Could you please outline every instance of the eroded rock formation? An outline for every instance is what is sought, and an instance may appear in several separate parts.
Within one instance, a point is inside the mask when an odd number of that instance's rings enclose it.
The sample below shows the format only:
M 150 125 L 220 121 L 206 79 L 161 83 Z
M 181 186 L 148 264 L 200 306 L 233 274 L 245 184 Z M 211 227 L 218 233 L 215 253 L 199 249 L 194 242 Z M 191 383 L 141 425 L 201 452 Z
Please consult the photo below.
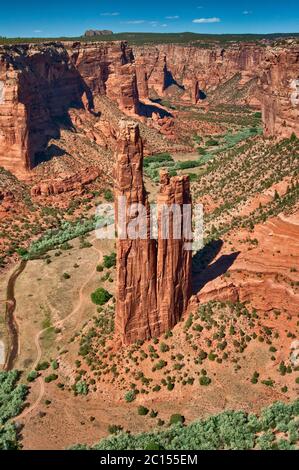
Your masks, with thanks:
M 47 196 L 60 194 L 65 192 L 74 191 L 81 191 L 85 185 L 89 184 L 93 181 L 98 177 L 100 173 L 98 169 L 92 167 L 88 167 L 79 172 L 74 174 L 70 176 L 62 177 L 58 179 L 52 179 L 49 181 L 43 181 L 35 185 L 31 189 L 31 196 Z
M 115 195 L 116 223 L 121 224 L 118 214 L 120 207 L 119 197 L 126 197 L 125 208 L 133 204 L 140 204 L 146 208 L 146 228 L 145 239 L 119 239 L 125 235 L 118 230 L 117 253 L 117 284 L 115 328 L 123 343 L 128 344 L 140 339 L 154 336 L 160 334 L 160 328 L 157 307 L 156 274 L 156 241 L 150 238 L 149 215 L 149 206 L 143 180 L 143 149 L 138 126 L 132 122 L 121 121 L 120 126 L 115 171 Z M 128 216 L 124 229 L 128 229 L 131 220 Z
M 20 177 L 26 176 L 26 172 L 34 166 L 40 152 L 44 151 L 50 138 L 59 138 L 60 129 L 67 127 L 71 128 L 72 124 L 69 114 L 70 108 L 81 108 L 89 111 L 93 110 L 93 98 L 95 94 L 106 95 L 117 103 L 120 109 L 129 114 L 138 112 L 138 94 L 135 68 L 131 49 L 123 42 L 103 43 L 58 43 L 39 45 L 1 46 L 0 51 L 0 164 Z
M 131 116 L 141 115 L 148 125 L 156 128 L 169 139 L 174 139 L 173 121 L 155 113 L 158 107 L 148 100 L 149 93 L 155 98 L 171 96 L 197 104 L 242 104 L 252 105 L 263 111 L 264 132 L 266 136 L 288 137 L 294 132 L 299 136 L 299 49 L 295 42 L 282 46 L 262 46 L 258 44 L 247 44 L 231 45 L 225 48 L 214 46 L 203 48 L 192 45 L 186 46 L 175 45 L 137 46 L 133 50 L 126 42 L 72 42 L 6 46 L 0 46 L 0 165 L 22 178 L 39 162 L 51 138 L 58 139 L 63 128 L 72 129 L 72 111 L 79 108 L 86 114 L 94 116 L 94 99 L 101 96 L 114 101 L 122 112 Z M 103 138 L 95 131 L 95 141 L 101 145 Z
M 241 44 L 223 48 L 219 47 L 201 48 L 192 46 L 166 45 L 134 47 L 134 54 L 137 62 L 141 56 L 148 79 L 148 88 L 161 96 L 167 94 L 171 89 L 171 85 L 178 85 L 177 90 L 181 95 L 181 99 L 190 101 L 195 104 L 199 102 L 204 103 L 206 96 L 217 104 L 230 102 L 233 98 L 234 104 L 250 104 L 262 109 L 263 113 L 264 132 L 266 136 L 288 137 L 294 132 L 299 136 L 299 47 L 295 44 L 290 44 L 286 46 L 263 47 L 255 44 Z
M 167 172 L 162 172 L 160 178 L 160 189 L 157 200 L 158 206 L 158 240 L 157 263 L 157 302 L 160 322 L 162 332 L 166 331 L 174 326 L 179 320 L 182 314 L 186 309 L 191 293 L 191 270 L 192 252 L 186 245 L 191 239 L 191 235 L 184 233 L 183 214 L 183 208 L 191 208 L 191 202 L 189 176 L 180 176 L 170 178 Z M 173 210 L 165 221 L 165 214 L 171 207 Z M 165 230 L 165 223 L 169 223 L 168 229 Z M 188 216 L 187 211 L 184 216 Z
M 189 180 L 187 176 L 170 178 L 166 173 L 161 175 L 161 186 L 158 201 L 160 209 L 158 216 L 158 241 L 151 238 L 150 227 L 150 210 L 143 182 L 143 150 L 138 125 L 133 122 L 121 121 L 115 169 L 115 190 L 116 220 L 118 233 L 117 248 L 117 283 L 116 306 L 116 333 L 120 336 L 123 343 L 127 344 L 159 335 L 173 327 L 180 318 L 186 307 L 191 293 L 191 251 L 185 250 L 185 242 L 190 241 L 183 235 L 183 204 L 190 204 L 190 195 Z M 177 232 L 173 231 L 174 219 L 172 213 L 169 218 L 169 227 L 167 239 L 162 237 L 162 222 L 161 209 L 168 208 L 175 203 L 177 210 L 175 219 L 180 235 L 177 240 Z M 138 238 L 132 239 L 127 232 L 136 216 L 137 211 L 144 223 L 143 235 L 139 233 Z M 119 211 L 121 202 L 120 197 L 126 198 L 123 203 L 127 213 L 123 221 L 124 213 Z M 129 209 L 134 204 L 133 211 L 129 213 Z M 143 217 L 142 212 L 141 204 L 144 209 Z
M 262 92 L 262 105 L 264 128 L 264 132 L 266 136 L 270 136 L 289 137 L 293 132 L 299 137 L 299 48 L 296 49 L 275 51 L 269 50 L 266 56 L 263 72 L 260 79 Z

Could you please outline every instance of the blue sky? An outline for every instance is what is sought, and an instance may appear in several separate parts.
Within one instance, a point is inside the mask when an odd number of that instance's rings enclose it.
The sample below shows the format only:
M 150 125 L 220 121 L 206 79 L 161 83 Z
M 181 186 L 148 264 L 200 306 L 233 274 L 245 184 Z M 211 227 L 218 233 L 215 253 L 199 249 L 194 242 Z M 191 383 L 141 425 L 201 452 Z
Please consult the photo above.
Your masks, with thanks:
M 180 0 L 87 0 L 83 1 L 75 0 L 52 0 L 48 1 L 26 0 L 15 0 L 7 1 L 1 0 L 0 17 L 0 35 L 9 37 L 20 36 L 34 37 L 79 36 L 88 28 L 101 29 L 111 29 L 115 32 L 133 31 L 138 32 L 146 31 L 157 32 L 174 32 L 191 31 L 201 33 L 252 33 L 299 32 L 299 0 L 287 0 L 283 1 L 271 0 Z

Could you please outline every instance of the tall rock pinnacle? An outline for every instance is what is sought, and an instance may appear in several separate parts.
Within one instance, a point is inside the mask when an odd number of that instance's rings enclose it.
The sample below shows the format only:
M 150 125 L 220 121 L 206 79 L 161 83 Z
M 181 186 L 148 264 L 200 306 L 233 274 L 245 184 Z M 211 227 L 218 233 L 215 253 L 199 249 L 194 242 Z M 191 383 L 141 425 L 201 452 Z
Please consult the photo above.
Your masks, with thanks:
M 115 194 L 116 224 L 120 223 L 118 217 L 120 201 L 119 197 L 126 197 L 125 210 L 133 204 L 142 204 L 146 209 L 146 230 L 145 239 L 121 239 L 122 234 L 118 228 L 117 253 L 117 285 L 115 330 L 120 334 L 123 343 L 128 344 L 140 339 L 148 338 L 159 333 L 156 291 L 156 242 L 149 237 L 149 207 L 143 181 L 143 148 L 138 126 L 133 122 L 122 120 L 120 126 L 115 173 Z M 129 226 L 131 219 L 128 215 L 125 222 L 125 231 Z
M 150 237 L 150 209 L 143 181 L 143 148 L 138 125 L 131 121 L 121 120 L 120 125 L 115 170 L 115 200 L 117 237 L 117 281 L 115 329 L 124 344 L 129 344 L 139 340 L 144 340 L 161 334 L 174 326 L 180 318 L 187 305 L 190 295 L 191 251 L 184 250 L 184 243 L 189 241 L 182 230 L 183 206 L 191 202 L 188 176 L 170 178 L 166 173 L 161 176 L 161 185 L 158 201 L 158 242 Z M 165 235 L 162 229 L 163 224 L 162 215 L 163 211 L 169 209 L 171 204 L 175 204 L 175 223 L 171 210 L 169 218 L 169 237 Z M 135 223 L 137 214 L 144 228 L 135 238 L 129 233 Z M 178 226 L 182 236 L 175 238 L 173 228 L 174 224 Z

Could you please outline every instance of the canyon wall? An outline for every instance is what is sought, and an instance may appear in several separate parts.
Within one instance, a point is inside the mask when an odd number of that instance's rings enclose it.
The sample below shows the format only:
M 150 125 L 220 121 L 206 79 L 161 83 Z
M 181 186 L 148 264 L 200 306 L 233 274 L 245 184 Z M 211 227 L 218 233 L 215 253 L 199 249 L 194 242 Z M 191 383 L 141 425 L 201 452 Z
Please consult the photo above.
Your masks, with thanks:
M 169 45 L 160 45 L 156 46 L 141 46 L 134 47 L 134 54 L 136 58 L 142 57 L 145 63 L 149 87 L 160 94 L 172 85 L 176 84 L 182 87 L 183 99 L 190 100 L 195 103 L 200 99 L 200 90 L 207 92 L 212 90 L 238 73 L 241 73 L 241 82 L 245 82 L 255 78 L 258 72 L 257 68 L 261 67 L 263 61 L 265 57 L 265 48 L 254 45 L 249 45 L 230 47 L 226 49 L 218 47 L 206 48 L 191 46 Z
M 38 45 L 0 46 L 0 164 L 21 178 L 34 166 L 40 152 L 44 151 L 50 138 L 58 138 L 61 127 L 73 127 L 68 112 L 71 107 L 84 108 L 93 111 L 93 95 L 98 94 L 106 95 L 117 103 L 120 109 L 129 114 L 135 114 L 138 110 L 138 92 L 132 52 L 125 42 L 91 43 L 82 45 L 81 43 L 58 43 Z
M 206 98 L 208 103 L 210 98 L 214 98 L 218 87 L 230 82 L 236 104 L 243 104 L 254 105 L 262 110 L 265 136 L 288 137 L 294 132 L 299 136 L 299 47 L 295 43 L 287 46 L 267 47 L 254 44 L 243 44 L 223 48 L 219 47 L 205 48 L 192 46 L 166 45 L 134 47 L 134 54 L 137 61 L 142 59 L 148 81 L 148 89 L 160 96 L 167 95 L 172 85 L 176 85 L 177 91 L 180 91 L 181 99 L 190 101 L 195 104 Z M 225 94 L 218 93 L 216 104 L 226 103 L 227 98 Z
M 268 50 L 263 64 L 263 68 L 260 79 L 260 84 L 262 99 L 262 106 L 264 129 L 264 134 L 267 136 L 289 137 L 293 132 L 299 137 L 299 48 L 291 50 Z
M 150 221 L 150 210 L 143 182 L 143 148 L 137 124 L 133 122 L 121 121 L 119 132 L 115 169 L 115 202 L 117 235 L 117 283 L 115 329 L 123 344 L 128 344 L 160 335 L 174 326 L 180 318 L 186 307 L 191 293 L 191 251 L 184 250 L 187 241 L 184 237 L 182 225 L 183 205 L 191 202 L 190 197 L 189 178 L 186 176 L 169 178 L 168 174 L 163 174 L 161 178 L 161 185 L 158 203 L 161 207 L 176 204 L 179 212 L 175 222 L 179 224 L 180 238 L 175 240 L 175 233 L 172 229 L 174 224 L 174 217 L 170 217 L 169 238 L 163 239 L 161 230 L 162 225 L 160 212 L 158 218 L 158 241 L 151 238 Z M 139 216 L 139 233 L 134 239 L 126 233 L 134 223 L 137 212 Z M 124 210 L 119 212 L 121 200 L 125 196 Z M 140 233 L 140 224 L 143 220 L 143 233 Z
M 172 45 L 142 46 L 129 47 L 126 42 L 70 42 L 58 43 L 54 43 L 8 46 L 0 46 L 0 165 L 22 178 L 41 160 L 50 138 L 59 138 L 61 129 L 65 128 L 72 129 L 71 108 L 80 108 L 94 114 L 94 97 L 104 95 L 116 103 L 121 111 L 130 116 L 141 114 L 151 117 L 151 105 L 145 110 L 145 106 L 140 104 L 139 99 L 148 102 L 149 94 L 161 97 L 174 93 L 178 99 L 196 104 L 217 104 L 226 103 L 255 105 L 263 114 L 265 136 L 288 137 L 294 132 L 299 136 L 299 47 L 293 43 L 282 46 L 273 47 L 256 44 L 231 45 L 225 48 Z

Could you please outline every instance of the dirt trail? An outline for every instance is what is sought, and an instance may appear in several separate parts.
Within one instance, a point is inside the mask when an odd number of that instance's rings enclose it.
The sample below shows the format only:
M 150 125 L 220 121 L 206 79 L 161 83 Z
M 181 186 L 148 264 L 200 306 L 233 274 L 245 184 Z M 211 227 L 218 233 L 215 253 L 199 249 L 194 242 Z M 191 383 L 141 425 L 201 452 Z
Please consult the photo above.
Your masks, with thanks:
M 69 315 L 63 319 L 58 321 L 52 325 L 51 324 L 51 328 L 61 328 L 65 322 L 75 315 L 80 309 L 82 305 L 84 298 L 84 290 L 93 277 L 96 273 L 96 267 L 99 261 L 97 258 L 97 263 L 94 269 L 90 275 L 81 287 L 79 291 L 79 297 L 76 305 Z M 44 382 L 42 377 L 38 377 L 38 381 L 40 388 L 38 397 L 34 403 L 30 407 L 26 409 L 16 418 L 21 419 L 25 417 L 33 411 L 38 406 L 42 399 L 45 391 L 45 387 Z M 39 331 L 35 336 L 34 340 L 37 352 L 36 360 L 33 366 L 34 370 L 40 361 L 42 356 L 42 352 L 40 342 L 41 337 L 50 327 L 48 327 Z M 96 251 L 100 259 L 102 256 L 102 252 L 93 246 L 92 249 Z M 90 242 L 92 243 L 96 240 L 95 238 Z
M 19 351 L 19 341 L 18 326 L 14 314 L 16 306 L 15 291 L 15 284 L 18 278 L 25 268 L 28 261 L 22 260 L 17 268 L 13 272 L 8 281 L 7 287 L 6 302 L 6 309 L 5 316 L 8 330 L 9 338 L 9 345 L 8 350 L 3 368 L 6 372 L 12 370 Z

